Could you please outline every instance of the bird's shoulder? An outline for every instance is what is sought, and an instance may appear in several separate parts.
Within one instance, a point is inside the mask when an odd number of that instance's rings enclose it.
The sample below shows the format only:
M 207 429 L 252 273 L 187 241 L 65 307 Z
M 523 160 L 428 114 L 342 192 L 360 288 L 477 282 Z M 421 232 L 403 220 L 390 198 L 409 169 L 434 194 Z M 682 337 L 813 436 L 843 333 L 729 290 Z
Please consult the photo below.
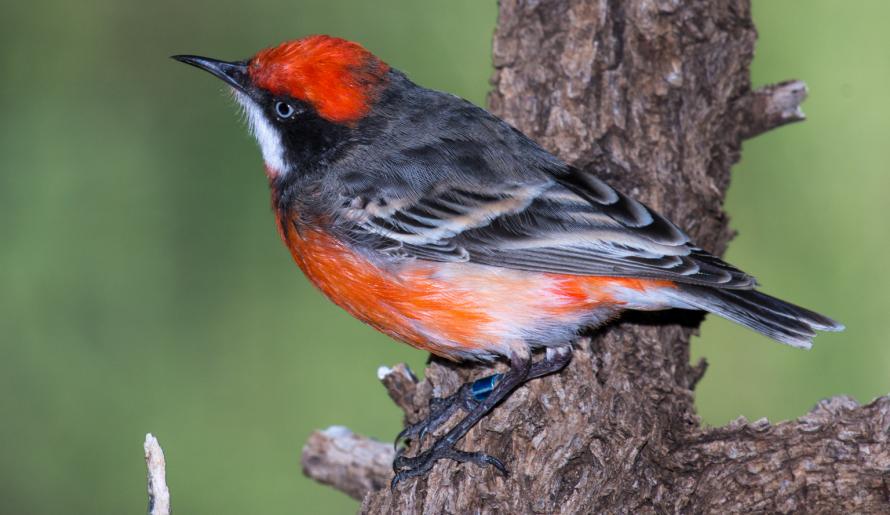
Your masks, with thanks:
M 333 186 L 357 194 L 380 188 L 397 187 L 407 194 L 424 194 L 443 182 L 458 181 L 472 187 L 482 187 L 500 184 L 536 184 L 550 181 L 552 173 L 567 168 L 566 164 L 512 126 L 481 107 L 454 95 L 420 87 L 400 76 L 402 83 L 397 89 L 399 94 L 390 94 L 379 101 L 374 111 L 364 123 L 367 130 L 361 130 L 348 152 L 343 152 L 338 160 L 330 164 L 327 175 Z

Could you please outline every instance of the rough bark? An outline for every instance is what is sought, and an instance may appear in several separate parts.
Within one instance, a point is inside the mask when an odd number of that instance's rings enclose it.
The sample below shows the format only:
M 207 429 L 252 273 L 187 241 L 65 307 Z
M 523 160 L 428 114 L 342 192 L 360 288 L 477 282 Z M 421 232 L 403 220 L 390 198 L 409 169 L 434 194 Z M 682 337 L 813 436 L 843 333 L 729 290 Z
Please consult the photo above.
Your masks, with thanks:
M 775 425 L 739 420 L 723 428 L 703 429 L 693 407 L 693 388 L 706 367 L 689 363 L 689 339 L 702 317 L 672 312 L 648 315 L 634 314 L 606 327 L 577 346 L 574 359 L 563 373 L 532 382 L 517 391 L 467 435 L 460 447 L 488 452 L 504 459 L 511 470 L 510 478 L 473 465 L 441 461 L 425 479 L 404 481 L 394 492 L 384 488 L 366 495 L 361 509 L 368 513 L 612 513 L 779 511 L 856 512 L 889 511 L 890 400 L 881 399 L 861 408 L 845 397 L 825 401 L 800 419 Z M 742 139 L 803 117 L 798 107 L 807 90 L 797 81 L 752 91 L 748 74 L 756 37 L 747 0 L 684 2 L 668 0 L 502 0 L 494 45 L 495 76 L 489 105 L 493 111 L 572 164 L 594 170 L 602 178 L 667 215 L 707 250 L 721 255 L 732 235 L 722 204 Z M 412 423 L 425 415 L 428 397 L 448 395 L 467 379 L 486 374 L 484 370 L 432 360 L 424 381 L 416 384 L 409 373 L 382 374 L 386 386 Z M 330 464 L 317 458 L 306 473 L 314 477 Z M 342 474 L 329 482 L 343 489 L 352 481 Z

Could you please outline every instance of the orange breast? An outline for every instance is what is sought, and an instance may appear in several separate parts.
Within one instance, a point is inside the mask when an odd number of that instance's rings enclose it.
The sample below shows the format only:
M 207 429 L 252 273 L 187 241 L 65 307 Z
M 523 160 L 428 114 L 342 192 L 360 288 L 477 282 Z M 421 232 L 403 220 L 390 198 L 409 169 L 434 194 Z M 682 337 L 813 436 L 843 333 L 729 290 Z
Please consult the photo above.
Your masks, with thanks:
M 613 306 L 620 311 L 621 302 L 610 293 L 616 287 L 642 291 L 653 286 L 671 286 L 671 282 L 607 277 L 594 277 L 535 273 L 464 263 L 438 263 L 420 260 L 395 262 L 390 265 L 377 263 L 318 229 L 304 228 L 298 231 L 287 224 L 279 224 L 285 242 L 297 263 L 312 283 L 334 302 L 354 316 L 390 336 L 435 354 L 452 359 L 475 354 L 506 354 L 508 346 L 540 326 L 551 326 L 572 330 L 585 320 L 585 315 L 602 306 Z

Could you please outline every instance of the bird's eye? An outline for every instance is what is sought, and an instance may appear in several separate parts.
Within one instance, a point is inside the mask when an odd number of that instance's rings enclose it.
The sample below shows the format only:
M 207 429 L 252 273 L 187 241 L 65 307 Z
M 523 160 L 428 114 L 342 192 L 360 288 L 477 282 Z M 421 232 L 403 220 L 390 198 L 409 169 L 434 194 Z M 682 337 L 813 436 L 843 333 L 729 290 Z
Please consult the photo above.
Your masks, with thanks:
M 285 119 L 289 118 L 294 115 L 295 111 L 294 107 L 285 102 L 279 101 L 275 103 L 275 109 L 276 113 L 280 118 Z

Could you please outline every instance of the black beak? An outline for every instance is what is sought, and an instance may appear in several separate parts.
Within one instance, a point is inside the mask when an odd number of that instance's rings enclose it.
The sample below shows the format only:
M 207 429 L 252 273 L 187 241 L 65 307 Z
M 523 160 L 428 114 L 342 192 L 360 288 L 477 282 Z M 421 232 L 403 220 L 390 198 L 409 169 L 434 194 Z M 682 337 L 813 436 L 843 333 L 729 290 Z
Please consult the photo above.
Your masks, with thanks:
M 231 86 L 244 93 L 248 93 L 251 86 L 251 81 L 247 71 L 247 66 L 246 62 L 228 62 L 204 57 L 189 55 L 176 55 L 171 57 L 176 60 L 196 67 L 204 70 L 212 74 L 221 79 Z

